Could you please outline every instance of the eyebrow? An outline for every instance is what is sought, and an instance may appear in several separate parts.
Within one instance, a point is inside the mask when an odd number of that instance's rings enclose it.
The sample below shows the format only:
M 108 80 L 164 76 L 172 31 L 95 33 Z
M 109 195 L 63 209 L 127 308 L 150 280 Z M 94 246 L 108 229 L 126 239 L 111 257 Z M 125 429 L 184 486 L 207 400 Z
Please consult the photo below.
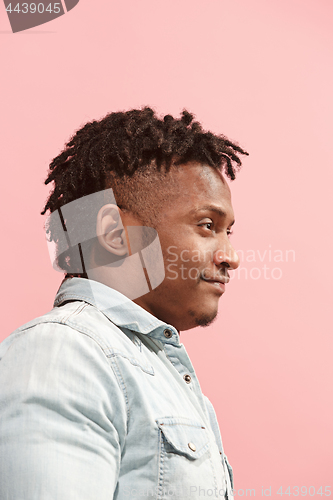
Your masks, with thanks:
M 213 205 L 208 205 L 201 207 L 202 208 L 192 210 L 191 213 L 195 214 L 195 213 L 203 211 L 211 211 L 216 213 L 221 217 L 225 218 L 227 217 L 227 213 L 223 210 L 220 208 Z M 230 224 L 231 227 L 235 222 L 235 220 L 233 220 Z

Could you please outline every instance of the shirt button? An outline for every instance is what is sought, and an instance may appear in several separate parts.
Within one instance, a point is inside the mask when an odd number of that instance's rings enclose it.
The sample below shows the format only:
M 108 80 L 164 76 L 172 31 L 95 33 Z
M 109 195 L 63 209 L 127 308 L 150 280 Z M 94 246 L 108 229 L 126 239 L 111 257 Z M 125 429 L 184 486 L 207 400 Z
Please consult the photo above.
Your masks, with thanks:
M 194 443 L 190 442 L 189 441 L 188 446 L 194 453 L 196 451 L 196 447 Z
M 185 381 L 188 385 L 191 381 L 191 376 L 189 374 L 185 374 L 183 378 L 184 378 Z
M 165 329 L 164 332 L 163 331 L 165 337 L 169 339 L 170 338 L 171 338 L 173 334 L 172 335 L 172 331 L 168 329 Z

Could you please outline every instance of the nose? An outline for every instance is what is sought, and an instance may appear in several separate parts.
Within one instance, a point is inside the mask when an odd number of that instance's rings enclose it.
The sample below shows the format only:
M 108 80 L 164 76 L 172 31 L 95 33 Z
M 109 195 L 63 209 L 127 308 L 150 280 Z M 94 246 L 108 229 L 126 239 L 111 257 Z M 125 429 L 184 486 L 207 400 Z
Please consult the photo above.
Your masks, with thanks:
M 223 266 L 234 270 L 238 268 L 240 263 L 240 260 L 238 255 L 231 244 L 228 238 L 226 242 L 225 239 L 223 243 L 220 247 L 214 254 L 213 261 L 218 267 Z

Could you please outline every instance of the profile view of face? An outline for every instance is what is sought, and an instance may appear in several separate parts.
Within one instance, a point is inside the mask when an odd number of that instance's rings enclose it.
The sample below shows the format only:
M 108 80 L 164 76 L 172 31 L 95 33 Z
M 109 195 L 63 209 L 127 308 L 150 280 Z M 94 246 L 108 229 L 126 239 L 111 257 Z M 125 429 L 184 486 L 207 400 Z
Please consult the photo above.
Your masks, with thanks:
M 214 320 L 218 311 L 218 303 L 229 280 L 228 271 L 236 269 L 239 264 L 239 259 L 230 242 L 230 236 L 234 218 L 229 187 L 220 171 L 209 166 L 194 162 L 178 166 L 173 165 L 155 189 L 152 208 L 155 216 L 154 227 L 143 226 L 137 216 L 130 211 L 123 211 L 117 206 L 111 189 L 80 198 L 64 206 L 50 216 L 58 227 L 58 233 L 63 240 L 58 242 L 58 255 L 80 242 L 80 254 L 76 245 L 76 253 L 89 279 L 100 282 L 120 292 L 125 300 L 132 300 L 156 317 L 180 330 L 186 330 L 198 326 L 206 326 Z M 97 218 L 85 217 L 90 210 L 93 214 L 100 205 Z M 95 241 L 90 251 L 89 241 Z M 104 204 L 107 198 L 110 203 Z M 62 227 L 66 220 L 66 228 Z
M 186 330 L 199 325 L 206 326 L 214 320 L 218 311 L 218 302 L 225 290 L 225 285 L 229 280 L 228 271 L 236 269 L 239 264 L 239 259 L 230 242 L 231 229 L 234 222 L 234 214 L 231 202 L 230 190 L 221 173 L 210 166 L 197 163 L 190 163 L 170 169 L 169 175 L 173 176 L 179 189 L 176 193 L 170 193 L 170 200 L 161 208 L 161 215 L 156 226 L 163 254 L 165 270 L 165 277 L 162 283 L 149 293 L 133 300 L 138 304 L 160 319 L 174 326 L 179 330 Z

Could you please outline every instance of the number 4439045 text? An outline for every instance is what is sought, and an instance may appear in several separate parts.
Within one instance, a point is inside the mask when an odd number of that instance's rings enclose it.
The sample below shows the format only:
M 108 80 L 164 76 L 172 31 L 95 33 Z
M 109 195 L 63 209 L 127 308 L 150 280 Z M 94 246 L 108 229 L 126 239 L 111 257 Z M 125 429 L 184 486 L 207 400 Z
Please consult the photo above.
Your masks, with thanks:
M 46 6 L 42 3 L 17 3 L 14 8 L 11 3 L 7 6 L 6 11 L 10 13 L 21 13 L 25 14 L 28 13 L 35 14 L 33 13 L 39 14 L 37 13 L 43 14 L 41 13 L 47 12 L 51 14 L 53 13 L 57 14 L 61 12 L 61 3 L 50 3 Z

